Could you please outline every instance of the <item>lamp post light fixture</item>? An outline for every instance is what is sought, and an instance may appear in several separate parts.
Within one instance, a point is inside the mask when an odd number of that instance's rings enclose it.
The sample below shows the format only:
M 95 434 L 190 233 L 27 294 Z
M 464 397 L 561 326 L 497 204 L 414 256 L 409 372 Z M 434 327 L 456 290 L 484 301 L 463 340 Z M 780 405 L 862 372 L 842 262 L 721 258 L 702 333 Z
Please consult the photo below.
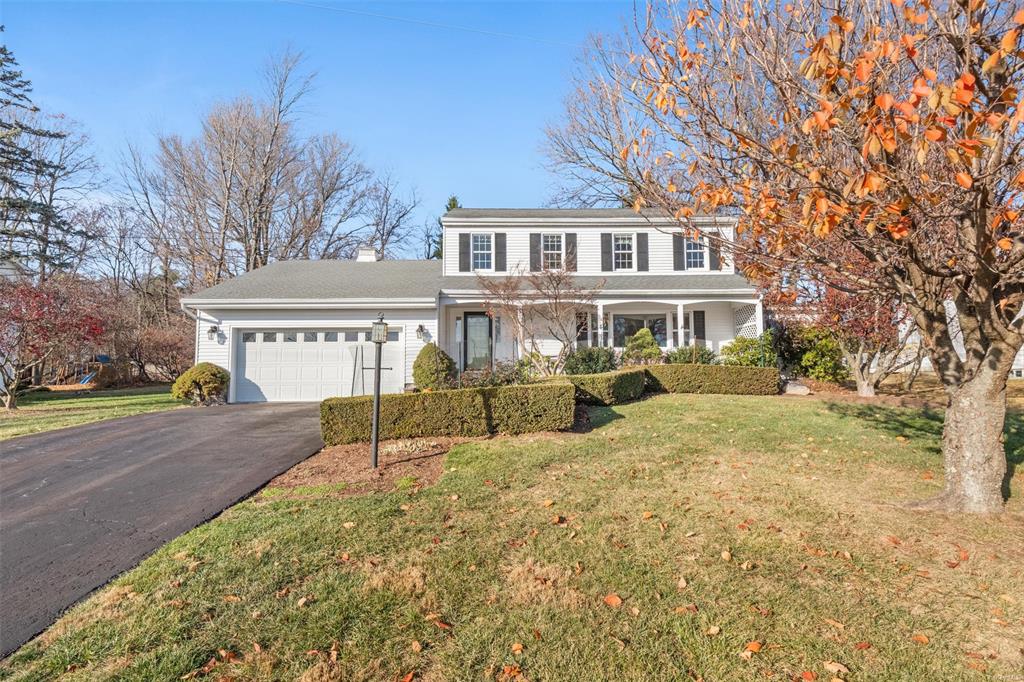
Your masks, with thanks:
M 371 433 L 371 462 L 373 470 L 378 468 L 379 417 L 380 411 L 380 395 L 382 348 L 383 344 L 387 342 L 388 326 L 383 317 L 383 313 L 379 313 L 378 320 L 372 323 L 371 330 L 371 341 L 375 346 L 374 385 Z
M 211 325 L 208 329 L 207 336 L 210 341 L 213 341 L 217 339 L 219 332 L 219 327 L 216 325 Z

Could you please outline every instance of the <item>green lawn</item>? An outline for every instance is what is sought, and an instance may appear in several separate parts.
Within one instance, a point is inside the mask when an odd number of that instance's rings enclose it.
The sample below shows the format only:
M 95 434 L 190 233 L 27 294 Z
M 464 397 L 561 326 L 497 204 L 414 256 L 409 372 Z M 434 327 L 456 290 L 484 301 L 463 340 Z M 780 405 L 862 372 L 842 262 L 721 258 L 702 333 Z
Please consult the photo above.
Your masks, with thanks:
M 595 429 L 585 434 L 545 434 L 465 443 L 450 452 L 441 481 L 430 487 L 344 498 L 327 486 L 317 496 L 270 489 L 172 542 L 65 616 L 57 625 L 0 665 L 0 676 L 13 679 L 132 680 L 219 679 L 383 680 L 413 679 L 644 680 L 881 680 L 1019 679 L 1024 673 L 1024 542 L 1023 419 L 1012 417 L 1006 441 L 1017 469 L 1009 513 L 999 518 L 966 518 L 907 511 L 900 503 L 934 494 L 941 488 L 940 419 L 931 413 L 807 399 L 671 395 L 591 412 Z
M 170 397 L 168 386 L 160 385 L 137 388 L 93 391 L 77 393 L 55 392 L 35 392 L 22 397 L 19 401 L 17 410 L 9 413 L 0 407 L 0 440 L 18 436 L 119 417 L 176 408 L 185 404 Z

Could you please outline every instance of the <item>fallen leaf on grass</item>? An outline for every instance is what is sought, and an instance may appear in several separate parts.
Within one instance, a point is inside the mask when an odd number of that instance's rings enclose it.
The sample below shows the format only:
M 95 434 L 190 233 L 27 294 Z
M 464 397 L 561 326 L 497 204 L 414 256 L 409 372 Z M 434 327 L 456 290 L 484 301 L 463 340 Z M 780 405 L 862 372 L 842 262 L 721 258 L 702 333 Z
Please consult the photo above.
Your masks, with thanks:
M 229 594 L 222 597 L 222 601 L 226 603 L 230 603 L 241 602 L 241 598 L 238 596 L 233 594 Z
M 353 522 L 349 521 L 342 524 L 343 528 L 348 529 L 355 527 L 355 522 Z
M 721 556 L 722 560 L 728 562 L 732 560 L 732 555 L 730 551 L 728 550 L 723 550 L 721 554 Z
M 824 669 L 829 672 L 835 674 L 844 674 L 850 672 L 848 668 L 844 665 L 840 663 L 833 661 L 826 661 L 823 665 Z
M 872 648 L 872 644 L 866 641 L 861 641 L 854 644 L 854 649 L 862 651 Z
M 401 678 L 401 682 L 411 682 L 413 681 L 415 676 L 415 672 L 411 671 Z
M 739 655 L 746 660 L 750 660 L 754 654 L 760 652 L 762 648 L 762 644 L 758 641 L 754 641 L 748 642 L 744 649 Z
M 807 682 L 814 682 L 818 677 L 817 673 L 812 671 L 806 670 L 801 672 L 800 677 L 801 680 L 805 680 Z
M 681 591 L 685 589 L 689 585 L 685 577 L 682 575 L 677 583 L 677 589 Z
M 653 512 L 648 511 L 644 511 L 642 514 L 642 518 L 645 520 L 649 520 L 650 519 L 654 516 Z
M 824 622 L 838 629 L 842 630 L 846 627 L 844 623 L 828 618 L 823 618 Z
M 422 651 L 423 647 L 421 643 L 417 640 L 413 640 L 411 644 L 411 648 L 414 652 L 419 653 Z
M 918 633 L 912 636 L 912 640 L 918 643 L 923 645 L 927 645 L 930 641 L 927 635 Z
M 524 648 L 522 643 L 517 642 L 512 645 L 511 649 L 512 653 L 517 655 L 522 653 Z
M 707 636 L 714 636 L 718 635 L 721 631 L 720 627 L 716 625 L 709 627 L 706 631 Z
M 543 506 L 546 507 L 550 507 L 554 504 L 553 500 L 549 499 L 543 501 Z
M 604 597 L 604 603 L 609 606 L 613 608 L 617 608 L 622 605 L 623 601 L 620 596 L 615 593 L 610 593 Z

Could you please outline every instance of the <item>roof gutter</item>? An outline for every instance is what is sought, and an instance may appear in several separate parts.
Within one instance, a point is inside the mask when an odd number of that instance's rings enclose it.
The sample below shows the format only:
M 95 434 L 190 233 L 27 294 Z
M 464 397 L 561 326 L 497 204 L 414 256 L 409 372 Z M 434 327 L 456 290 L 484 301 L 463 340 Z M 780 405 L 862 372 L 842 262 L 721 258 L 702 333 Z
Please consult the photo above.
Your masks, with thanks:
M 331 309 L 338 308 L 357 309 L 390 308 L 432 308 L 436 306 L 437 297 L 418 297 L 401 299 L 383 298 L 341 299 L 237 299 L 226 298 L 220 299 L 188 298 L 181 300 L 181 307 L 195 309 L 248 309 L 252 308 L 271 309 Z

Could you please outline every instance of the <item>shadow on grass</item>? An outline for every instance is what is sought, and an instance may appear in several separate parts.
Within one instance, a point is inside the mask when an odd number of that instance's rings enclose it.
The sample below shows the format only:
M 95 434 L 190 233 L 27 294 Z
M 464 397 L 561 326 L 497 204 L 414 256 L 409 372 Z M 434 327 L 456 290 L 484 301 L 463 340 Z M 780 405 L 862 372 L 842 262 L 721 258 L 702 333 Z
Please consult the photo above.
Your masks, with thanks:
M 616 411 L 614 407 L 588 406 L 586 409 L 589 421 L 588 430 L 590 430 L 602 427 L 616 420 L 622 419 L 623 415 Z
M 828 410 L 840 416 L 854 418 L 868 423 L 881 430 L 894 435 L 929 439 L 928 451 L 937 454 L 942 452 L 941 443 L 944 419 L 944 412 L 927 407 L 922 409 L 894 408 L 856 403 L 830 402 L 826 404 Z M 1024 413 L 1016 410 L 1007 410 L 1004 428 L 1004 447 L 1007 458 L 1007 472 L 1003 482 L 1002 490 L 1004 499 L 1009 499 L 1011 492 L 1010 484 L 1018 465 L 1024 464 Z

